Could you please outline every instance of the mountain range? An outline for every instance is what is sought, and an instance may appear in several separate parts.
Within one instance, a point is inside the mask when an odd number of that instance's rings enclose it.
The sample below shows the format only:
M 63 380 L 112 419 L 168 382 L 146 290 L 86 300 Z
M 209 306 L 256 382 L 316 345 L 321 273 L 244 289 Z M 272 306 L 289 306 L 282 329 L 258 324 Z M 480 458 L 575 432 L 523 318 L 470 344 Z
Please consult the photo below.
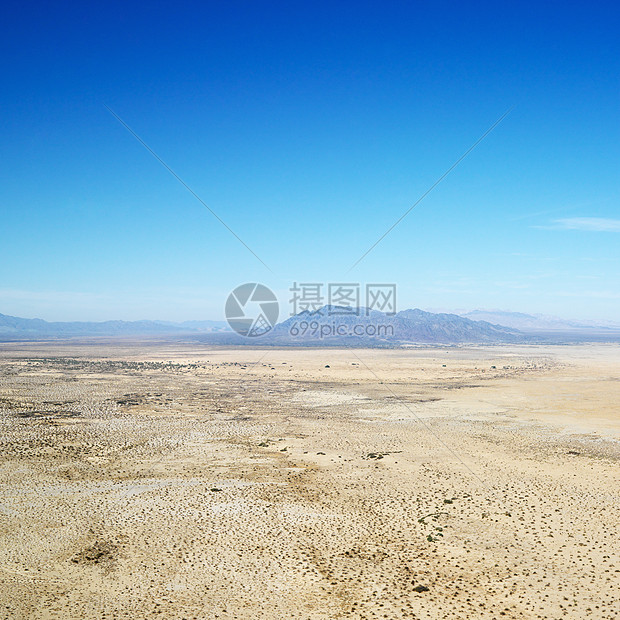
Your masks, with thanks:
M 305 311 L 278 324 L 265 336 L 258 338 L 242 338 L 230 330 L 225 322 L 211 321 L 189 321 L 181 323 L 158 321 L 50 322 L 39 319 L 27 319 L 0 314 L 0 340 L 22 340 L 59 339 L 98 337 L 185 337 L 198 339 L 202 341 L 225 344 L 274 344 L 301 345 L 322 344 L 383 345 L 407 343 L 479 343 L 518 342 L 523 340 L 523 335 L 516 330 L 480 321 L 475 321 L 453 314 L 435 314 L 416 309 L 402 311 L 392 316 L 378 311 L 359 308 L 354 313 L 345 307 L 325 306 L 312 313 Z
M 162 336 L 185 333 L 190 334 L 215 333 L 228 330 L 227 322 L 218 321 L 189 321 L 181 323 L 143 320 L 139 321 L 72 322 L 48 322 L 41 319 L 28 319 L 0 314 L 0 340 L 21 340 L 54 339 L 88 337 L 143 336 Z
M 344 345 L 357 346 L 398 346 L 411 343 L 430 344 L 479 344 L 539 342 L 620 341 L 620 327 L 591 325 L 536 315 L 498 311 L 478 310 L 462 314 L 428 312 L 418 309 L 404 310 L 393 315 L 364 308 L 352 309 L 336 306 L 325 306 L 314 312 L 304 311 L 277 324 L 269 333 L 257 338 L 246 338 L 232 332 L 225 321 L 188 321 L 179 323 L 162 321 L 50 322 L 39 319 L 28 319 L 0 314 L 0 341 L 23 341 L 130 337 L 172 339 L 186 339 L 213 344 L 279 345 L 296 346 Z
M 597 323 L 589 321 L 579 321 L 562 319 L 557 317 L 539 314 L 534 315 L 525 313 L 495 310 L 475 310 L 463 313 L 457 312 L 461 316 L 476 321 L 485 321 L 506 326 L 529 333 L 561 331 L 616 330 L 620 330 L 620 323 L 614 322 Z

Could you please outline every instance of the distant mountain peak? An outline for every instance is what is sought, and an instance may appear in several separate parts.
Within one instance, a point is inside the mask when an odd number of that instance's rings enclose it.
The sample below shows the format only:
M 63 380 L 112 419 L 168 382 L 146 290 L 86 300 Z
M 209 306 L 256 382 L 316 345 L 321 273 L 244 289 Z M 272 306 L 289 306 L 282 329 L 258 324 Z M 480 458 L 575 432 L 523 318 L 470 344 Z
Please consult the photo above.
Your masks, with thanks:
M 369 345 L 386 344 L 398 345 L 408 343 L 446 344 L 469 343 L 494 343 L 523 341 L 523 335 L 516 330 L 469 319 L 453 314 L 427 312 L 417 308 L 400 311 L 394 315 L 362 307 L 356 308 L 328 305 L 313 311 L 303 311 L 276 325 L 267 337 L 271 343 L 292 344 L 308 344 L 312 343 Z

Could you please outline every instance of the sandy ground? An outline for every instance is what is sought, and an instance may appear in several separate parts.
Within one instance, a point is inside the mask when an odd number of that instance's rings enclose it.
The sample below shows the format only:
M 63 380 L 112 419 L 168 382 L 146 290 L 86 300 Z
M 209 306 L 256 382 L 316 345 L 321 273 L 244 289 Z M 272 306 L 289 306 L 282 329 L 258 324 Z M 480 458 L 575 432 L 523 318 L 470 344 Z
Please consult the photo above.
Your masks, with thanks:
M 274 619 L 391 618 L 618 618 L 620 610 L 620 479 L 620 348 L 616 345 L 561 347 L 414 348 L 407 350 L 212 349 L 192 344 L 0 344 L 0 618 L 265 618 Z

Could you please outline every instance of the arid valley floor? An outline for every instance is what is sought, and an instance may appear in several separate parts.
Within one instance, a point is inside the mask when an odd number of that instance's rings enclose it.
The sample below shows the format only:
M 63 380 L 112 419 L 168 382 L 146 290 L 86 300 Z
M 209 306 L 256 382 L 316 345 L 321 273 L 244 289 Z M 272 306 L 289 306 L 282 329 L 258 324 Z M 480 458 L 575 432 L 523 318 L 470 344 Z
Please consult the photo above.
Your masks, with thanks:
M 0 344 L 0 618 L 158 618 L 287 619 L 384 618 L 617 618 L 620 614 L 620 349 L 619 345 L 458 347 L 387 350 L 216 348 L 191 343 Z

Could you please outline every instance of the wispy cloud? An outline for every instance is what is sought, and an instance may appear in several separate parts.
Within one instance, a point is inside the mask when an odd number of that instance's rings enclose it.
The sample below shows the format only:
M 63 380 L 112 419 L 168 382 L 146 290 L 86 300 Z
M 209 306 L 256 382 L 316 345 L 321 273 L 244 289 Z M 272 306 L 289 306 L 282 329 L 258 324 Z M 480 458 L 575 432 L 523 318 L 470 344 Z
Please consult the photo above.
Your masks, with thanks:
M 620 219 L 589 217 L 577 217 L 573 218 L 555 219 L 552 226 L 541 226 L 538 228 L 546 228 L 570 230 L 577 230 L 591 232 L 620 232 Z
M 581 299 L 586 299 L 590 298 L 594 299 L 613 300 L 620 299 L 620 292 L 608 290 L 606 291 L 583 291 L 557 291 L 555 295 L 563 297 L 577 297 Z

